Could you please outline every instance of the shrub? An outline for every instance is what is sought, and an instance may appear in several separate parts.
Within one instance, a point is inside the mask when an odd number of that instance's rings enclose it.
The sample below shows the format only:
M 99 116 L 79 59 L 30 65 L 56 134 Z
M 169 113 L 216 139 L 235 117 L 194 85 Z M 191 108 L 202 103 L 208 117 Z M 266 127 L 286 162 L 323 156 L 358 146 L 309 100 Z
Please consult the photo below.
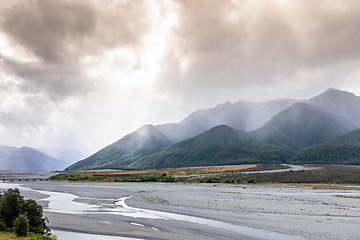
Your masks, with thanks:
M 5 222 L 1 220 L 0 223 L 0 231 L 5 231 L 6 230 L 6 226 Z
M 236 182 L 232 179 L 227 179 L 226 178 L 225 183 L 233 183 Z
M 168 175 L 166 176 L 165 176 L 161 178 L 161 182 L 175 182 L 176 181 L 175 177 Z
M 17 236 L 26 236 L 28 234 L 29 230 L 29 220 L 26 214 L 21 214 L 15 219 L 14 224 L 14 231 Z
M 247 180 L 247 184 L 248 183 L 256 184 L 257 183 L 255 179 L 253 178 L 251 178 Z
M 205 182 L 208 183 L 219 183 L 220 182 L 219 178 L 213 177 L 210 177 L 206 178 Z

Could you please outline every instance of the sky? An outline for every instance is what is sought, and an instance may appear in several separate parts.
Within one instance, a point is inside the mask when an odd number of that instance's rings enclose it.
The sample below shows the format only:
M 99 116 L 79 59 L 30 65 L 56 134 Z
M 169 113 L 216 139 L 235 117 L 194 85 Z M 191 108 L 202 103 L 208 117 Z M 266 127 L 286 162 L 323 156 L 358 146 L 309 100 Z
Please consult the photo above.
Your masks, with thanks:
M 18 147 L 25 146 L 56 149 L 65 148 L 79 150 L 88 156 L 146 124 L 161 124 L 180 121 L 194 111 L 204 108 L 210 108 L 226 101 L 263 101 L 280 98 L 308 99 L 331 87 L 348 91 L 360 96 L 360 1 L 356 0 L 150 0 L 61 0 L 57 1 L 39 0 L 14 0 L 0 2 L 0 144 Z

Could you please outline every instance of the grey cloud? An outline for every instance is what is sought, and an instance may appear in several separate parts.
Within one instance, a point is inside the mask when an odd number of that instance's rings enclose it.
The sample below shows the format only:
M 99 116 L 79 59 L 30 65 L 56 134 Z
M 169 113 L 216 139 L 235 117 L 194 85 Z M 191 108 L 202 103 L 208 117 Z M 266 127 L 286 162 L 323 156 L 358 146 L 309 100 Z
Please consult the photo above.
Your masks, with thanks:
M 31 1 L 20 1 L 5 12 L 1 18 L 1 28 L 10 38 L 14 45 L 22 45 L 29 52 L 43 61 L 33 63 L 24 63 L 16 59 L 4 59 L 13 67 L 13 71 L 27 81 L 23 89 L 35 90 L 47 92 L 51 99 L 57 101 L 75 94 L 83 94 L 91 90 L 92 80 L 84 76 L 81 60 L 87 56 L 95 56 L 115 47 L 128 47 L 134 51 L 141 46 L 143 36 L 149 29 L 149 22 L 147 17 L 146 6 L 142 1 L 130 1 L 122 2 L 104 1 L 100 2 L 92 1 L 56 1 L 35 0 Z
M 208 1 L 183 1 L 177 1 L 178 8 L 179 24 L 174 30 L 174 47 L 181 57 L 189 59 L 188 67 L 180 78 L 172 79 L 167 77 L 166 72 L 161 76 L 169 88 L 179 87 L 198 98 L 205 97 L 209 98 L 217 94 L 223 95 L 230 91 L 234 93 L 240 89 L 255 86 L 261 86 L 265 88 L 271 88 L 277 85 L 283 85 L 291 82 L 302 87 L 305 83 L 296 83 L 296 74 L 303 72 L 315 72 L 360 60 L 360 35 L 360 19 L 358 14 L 360 6 L 359 1 L 288 1 L 285 5 L 281 5 L 274 1 L 259 1 L 256 5 L 251 1 L 240 1 L 236 2 L 220 0 Z M 311 80 L 306 87 L 310 88 L 314 82 L 322 81 L 325 89 L 328 78 Z M 231 14 L 235 15 L 233 19 L 228 18 Z
M 47 63 L 63 63 L 66 61 L 71 61 L 74 56 L 67 48 L 67 44 L 80 45 L 82 39 L 93 32 L 96 26 L 93 9 L 85 4 L 81 5 L 77 3 L 71 5 L 61 1 L 46 1 L 40 0 L 38 1 L 28 1 L 22 2 L 7 12 L 2 23 L 3 30 L 13 38 L 15 43 L 23 45 L 26 49 L 42 59 Z
M 122 3 L 117 3 L 105 1 L 94 2 L 92 1 L 56 1 L 35 0 L 31 1 L 22 1 L 17 5 L 11 8 L 3 17 L 2 28 L 7 34 L 11 36 L 15 44 L 21 44 L 28 50 L 40 57 L 47 63 L 63 64 L 67 62 L 72 62 L 80 56 L 93 53 L 96 54 L 107 48 L 130 46 L 135 46 L 140 44 L 144 33 L 149 30 L 149 22 L 146 13 L 146 5 L 140 1 L 130 1 Z

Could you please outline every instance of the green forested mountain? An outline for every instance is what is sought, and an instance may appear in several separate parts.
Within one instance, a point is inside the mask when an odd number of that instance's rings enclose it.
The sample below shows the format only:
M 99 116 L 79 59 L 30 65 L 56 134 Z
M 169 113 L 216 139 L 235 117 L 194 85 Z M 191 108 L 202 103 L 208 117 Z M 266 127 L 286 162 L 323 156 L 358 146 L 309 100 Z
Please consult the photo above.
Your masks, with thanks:
M 324 163 L 356 163 L 359 153 L 356 134 L 349 135 L 345 134 L 360 126 L 360 97 L 348 92 L 333 89 L 328 90 L 308 100 L 301 101 L 286 99 L 282 99 L 259 103 L 245 102 L 241 101 L 233 104 L 228 102 L 219 105 L 213 108 L 196 111 L 178 123 L 171 123 L 155 126 L 147 125 L 99 151 L 91 156 L 68 167 L 69 170 L 92 169 L 132 169 L 178 167 L 230 164 L 259 163 L 275 163 L 288 162 L 292 158 L 291 162 Z M 348 137 L 347 144 L 341 144 L 331 141 L 340 136 L 336 141 L 344 141 Z M 244 131 L 252 131 L 248 133 Z
M 94 169 L 101 169 L 114 168 L 112 169 L 126 168 L 130 164 L 142 157 L 153 153 L 170 145 L 172 142 L 167 138 L 158 130 L 152 125 L 145 125 L 133 133 L 130 134 L 117 141 L 101 150 L 87 158 L 76 163 L 67 168 L 69 170 Z
M 231 128 L 227 126 L 222 125 L 213 128 L 195 137 L 183 141 L 166 148 L 146 157 L 140 159 L 129 166 L 140 169 L 160 168 L 179 167 L 204 166 L 235 164 L 262 163 L 283 163 L 292 156 L 294 155 L 294 152 L 288 149 L 273 145 L 260 142 L 244 131 Z
M 259 140 L 269 143 L 281 146 L 285 146 L 295 150 L 299 150 L 305 147 L 327 142 L 340 136 L 349 130 L 334 119 L 330 113 L 327 113 L 315 107 L 305 103 L 296 103 L 284 111 L 280 112 L 271 119 L 262 127 L 250 133 Z
M 300 163 L 323 164 L 341 164 L 360 165 L 360 129 L 357 129 L 326 143 L 309 147 L 302 150 L 288 162 L 292 163 Z

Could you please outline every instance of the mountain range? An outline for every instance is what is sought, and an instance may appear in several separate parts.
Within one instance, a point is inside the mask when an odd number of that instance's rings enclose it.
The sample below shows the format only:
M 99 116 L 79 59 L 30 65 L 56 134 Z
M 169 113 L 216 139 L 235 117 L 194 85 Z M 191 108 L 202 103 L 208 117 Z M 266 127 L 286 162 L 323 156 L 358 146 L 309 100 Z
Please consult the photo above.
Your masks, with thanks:
M 66 167 L 80 159 L 84 155 L 74 150 L 68 150 L 64 149 L 58 150 L 52 150 L 48 149 L 40 151 L 40 150 L 28 147 L 23 147 L 19 148 L 8 146 L 0 145 L 0 170 L 15 171 L 45 171 L 62 170 Z M 47 151 L 48 154 L 43 153 Z
M 360 164 L 360 157 L 356 152 L 358 140 L 355 133 L 360 126 L 360 98 L 352 93 L 331 88 L 317 96 L 307 100 L 281 99 L 260 103 L 245 102 L 241 101 L 234 104 L 227 102 L 210 109 L 205 109 L 194 112 L 178 123 L 172 123 L 160 125 L 146 125 L 90 156 L 68 167 L 67 170 L 93 169 L 140 169 L 235 164 L 256 163 L 310 163 L 320 161 L 316 156 L 321 151 L 323 155 L 331 145 L 332 153 L 339 156 L 332 162 L 338 164 L 343 163 Z M 337 151 L 345 151 L 347 149 L 355 156 L 345 162 Z M 352 134 L 346 144 L 340 144 L 348 134 Z M 326 159 L 333 156 L 326 155 Z

